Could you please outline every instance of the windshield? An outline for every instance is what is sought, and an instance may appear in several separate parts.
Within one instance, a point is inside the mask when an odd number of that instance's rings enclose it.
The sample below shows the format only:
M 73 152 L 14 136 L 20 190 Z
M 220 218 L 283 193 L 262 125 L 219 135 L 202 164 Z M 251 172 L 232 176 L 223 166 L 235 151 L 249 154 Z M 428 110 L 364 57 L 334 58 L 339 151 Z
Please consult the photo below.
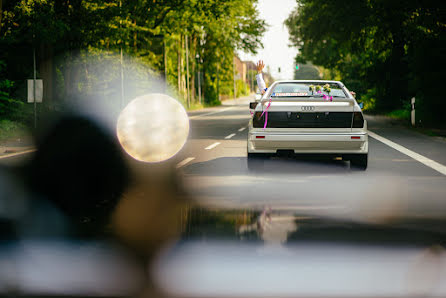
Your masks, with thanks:
M 201 297 L 240 298 L 315 297 L 324 298 L 389 297 L 446 297 L 446 102 L 441 63 L 445 58 L 446 1 L 345 0 L 0 0 L 0 297 Z
M 302 83 L 293 83 L 279 83 L 275 86 L 271 92 L 271 97 L 277 97 L 275 98 L 284 97 L 321 97 L 324 95 L 336 97 L 341 97 L 346 98 L 346 95 L 342 89 L 338 84 L 332 83 L 324 84 L 316 82 Z

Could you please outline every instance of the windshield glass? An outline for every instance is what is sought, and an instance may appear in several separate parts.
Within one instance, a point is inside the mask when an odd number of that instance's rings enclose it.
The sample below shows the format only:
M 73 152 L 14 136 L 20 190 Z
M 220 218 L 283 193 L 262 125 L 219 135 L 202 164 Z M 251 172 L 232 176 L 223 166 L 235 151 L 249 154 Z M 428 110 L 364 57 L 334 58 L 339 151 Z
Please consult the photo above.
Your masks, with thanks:
M 327 95 L 335 97 L 341 97 L 346 98 L 345 94 L 341 87 L 337 84 L 333 83 L 328 84 L 318 83 L 310 83 L 312 82 L 304 83 L 297 83 L 290 82 L 286 83 L 280 83 L 276 85 L 272 91 L 271 96 L 272 97 L 321 97 L 324 95 Z
M 217 297 L 221 298 L 334 297 L 446 297 L 446 100 L 439 90 L 444 83 L 438 67 L 445 53 L 446 1 L 349 0 L 0 0 L 0 297 Z

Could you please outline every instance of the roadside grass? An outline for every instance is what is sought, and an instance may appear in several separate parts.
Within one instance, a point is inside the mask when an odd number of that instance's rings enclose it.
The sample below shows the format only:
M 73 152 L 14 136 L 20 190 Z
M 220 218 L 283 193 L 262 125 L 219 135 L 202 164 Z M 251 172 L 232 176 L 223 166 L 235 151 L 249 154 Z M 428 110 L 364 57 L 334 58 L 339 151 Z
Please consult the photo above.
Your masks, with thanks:
M 389 117 L 394 119 L 405 120 L 409 120 L 410 118 L 411 113 L 409 110 L 403 109 L 399 109 L 390 112 L 386 114 L 385 115 Z
M 186 105 L 187 112 L 188 111 L 190 111 L 202 109 L 206 106 L 197 102 L 192 102 L 189 108 L 188 109 Z
M 5 119 L 1 119 L 0 122 L 0 143 L 5 142 L 9 140 L 20 138 L 29 135 L 29 130 L 26 125 L 22 124 L 22 123 Z

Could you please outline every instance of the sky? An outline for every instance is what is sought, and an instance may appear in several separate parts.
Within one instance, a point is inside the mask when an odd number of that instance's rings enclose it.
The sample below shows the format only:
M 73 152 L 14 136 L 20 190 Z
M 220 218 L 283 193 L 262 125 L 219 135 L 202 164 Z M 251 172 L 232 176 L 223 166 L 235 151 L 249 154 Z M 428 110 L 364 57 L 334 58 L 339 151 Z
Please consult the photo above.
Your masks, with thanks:
M 259 49 L 257 54 L 247 54 L 243 52 L 239 52 L 239 55 L 242 61 L 249 60 L 256 62 L 259 60 L 264 60 L 265 68 L 269 66 L 272 75 L 276 80 L 281 79 L 293 79 L 294 71 L 295 67 L 294 63 L 294 59 L 297 53 L 297 49 L 289 46 L 289 34 L 284 22 L 285 20 L 297 5 L 295 0 L 258 0 L 258 9 L 260 12 L 260 18 L 264 19 L 269 26 L 262 39 L 264 49 Z M 281 68 L 281 73 L 277 72 L 279 67 Z

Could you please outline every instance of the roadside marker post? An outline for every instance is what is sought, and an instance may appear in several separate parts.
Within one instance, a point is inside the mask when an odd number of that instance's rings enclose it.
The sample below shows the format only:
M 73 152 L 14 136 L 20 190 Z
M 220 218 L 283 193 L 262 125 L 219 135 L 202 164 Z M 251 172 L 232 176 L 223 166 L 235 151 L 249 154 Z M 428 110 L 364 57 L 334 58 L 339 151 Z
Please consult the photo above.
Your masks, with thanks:
M 415 101 L 415 97 L 412 97 L 411 100 L 411 122 L 412 126 L 415 126 Z

